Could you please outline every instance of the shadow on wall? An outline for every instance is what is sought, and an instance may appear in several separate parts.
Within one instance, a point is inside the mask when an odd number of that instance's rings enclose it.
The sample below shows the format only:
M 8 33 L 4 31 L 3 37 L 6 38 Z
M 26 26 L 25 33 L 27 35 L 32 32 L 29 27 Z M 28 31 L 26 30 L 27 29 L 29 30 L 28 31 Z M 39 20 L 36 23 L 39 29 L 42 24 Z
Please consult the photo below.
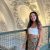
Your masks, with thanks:
M 6 24 L 2 21 L 0 21 L 0 32 L 7 31 L 7 29 Z
M 15 50 L 15 46 L 11 48 L 9 48 L 9 49 L 4 46 L 1 46 L 0 44 L 0 50 Z
M 0 45 L 0 50 L 9 50 L 5 47 Z

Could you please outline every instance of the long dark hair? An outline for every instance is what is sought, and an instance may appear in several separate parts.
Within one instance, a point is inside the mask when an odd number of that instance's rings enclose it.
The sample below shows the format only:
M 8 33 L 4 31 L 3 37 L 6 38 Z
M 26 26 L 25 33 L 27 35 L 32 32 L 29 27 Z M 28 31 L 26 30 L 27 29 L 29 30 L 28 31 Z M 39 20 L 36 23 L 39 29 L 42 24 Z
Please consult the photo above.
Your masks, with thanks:
M 40 29 L 39 26 L 40 28 L 41 24 L 38 17 L 38 14 L 35 12 L 31 12 L 29 16 L 29 22 L 27 28 L 28 28 L 32 25 L 33 21 L 31 19 L 31 14 L 34 13 L 36 16 L 36 21 L 35 21 L 37 25 L 38 29 Z
M 41 29 L 41 25 L 42 27 L 40 20 L 39 22 L 38 14 L 36 12 L 31 12 L 29 16 L 29 21 L 26 32 L 27 36 L 26 46 L 26 50 L 28 50 L 28 35 L 29 37 L 28 32 L 28 28 L 31 27 L 31 26 L 33 22 L 31 19 L 31 14 L 34 13 L 36 16 L 36 21 L 35 21 L 37 25 L 37 27 L 40 31 Z

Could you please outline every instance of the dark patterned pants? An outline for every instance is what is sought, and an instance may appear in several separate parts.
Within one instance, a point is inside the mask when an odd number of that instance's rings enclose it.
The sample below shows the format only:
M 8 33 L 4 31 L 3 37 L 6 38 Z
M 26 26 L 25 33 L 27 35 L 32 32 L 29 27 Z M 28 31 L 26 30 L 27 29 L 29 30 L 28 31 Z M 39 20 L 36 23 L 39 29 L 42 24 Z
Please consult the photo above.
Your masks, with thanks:
M 35 50 L 37 46 L 38 40 L 38 38 L 33 38 L 31 41 L 29 38 L 28 43 L 28 50 Z

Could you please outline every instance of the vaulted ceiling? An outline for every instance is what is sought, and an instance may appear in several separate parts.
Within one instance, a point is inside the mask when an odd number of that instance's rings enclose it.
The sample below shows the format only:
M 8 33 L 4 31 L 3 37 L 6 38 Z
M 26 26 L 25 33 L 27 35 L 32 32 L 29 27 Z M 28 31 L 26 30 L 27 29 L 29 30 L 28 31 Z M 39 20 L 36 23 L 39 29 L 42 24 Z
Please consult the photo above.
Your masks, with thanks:
M 48 20 L 47 22 L 46 12 L 48 11 L 45 12 L 46 6 L 45 4 L 47 3 L 43 3 L 46 1 L 40 0 L 1 0 L 3 1 L 0 0 L 0 15 L 1 13 L 0 18 L 0 31 L 9 31 L 19 29 L 25 29 L 27 26 L 29 19 L 29 13 L 32 11 L 36 11 L 38 13 L 39 17 L 40 20 L 43 26 L 47 25 Z M 49 23 L 48 24 L 49 26 Z M 4 29 L 3 30 L 3 28 L 4 28 Z

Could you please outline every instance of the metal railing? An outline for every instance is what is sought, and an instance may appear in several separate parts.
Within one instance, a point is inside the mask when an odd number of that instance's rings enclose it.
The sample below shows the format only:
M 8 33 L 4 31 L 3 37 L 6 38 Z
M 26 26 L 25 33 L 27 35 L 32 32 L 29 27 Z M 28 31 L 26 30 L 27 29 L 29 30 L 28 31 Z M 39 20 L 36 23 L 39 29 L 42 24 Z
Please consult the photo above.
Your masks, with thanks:
M 28 29 L 24 29 L 22 30 L 18 30 L 6 32 L 0 32 L 0 50 L 5 50 L 3 49 L 8 50 L 14 50 L 12 49 L 17 50 L 22 50 L 23 45 L 24 44 L 26 44 L 26 30 Z M 43 26 L 44 32 L 44 34 L 47 34 L 47 37 L 46 38 L 48 42 L 47 42 L 49 45 L 50 32 L 50 26 Z M 23 48 L 23 50 L 25 50 L 25 48 Z M 48 37 L 48 35 L 49 35 L 49 36 Z M 45 41 L 45 40 L 44 39 L 44 41 Z

